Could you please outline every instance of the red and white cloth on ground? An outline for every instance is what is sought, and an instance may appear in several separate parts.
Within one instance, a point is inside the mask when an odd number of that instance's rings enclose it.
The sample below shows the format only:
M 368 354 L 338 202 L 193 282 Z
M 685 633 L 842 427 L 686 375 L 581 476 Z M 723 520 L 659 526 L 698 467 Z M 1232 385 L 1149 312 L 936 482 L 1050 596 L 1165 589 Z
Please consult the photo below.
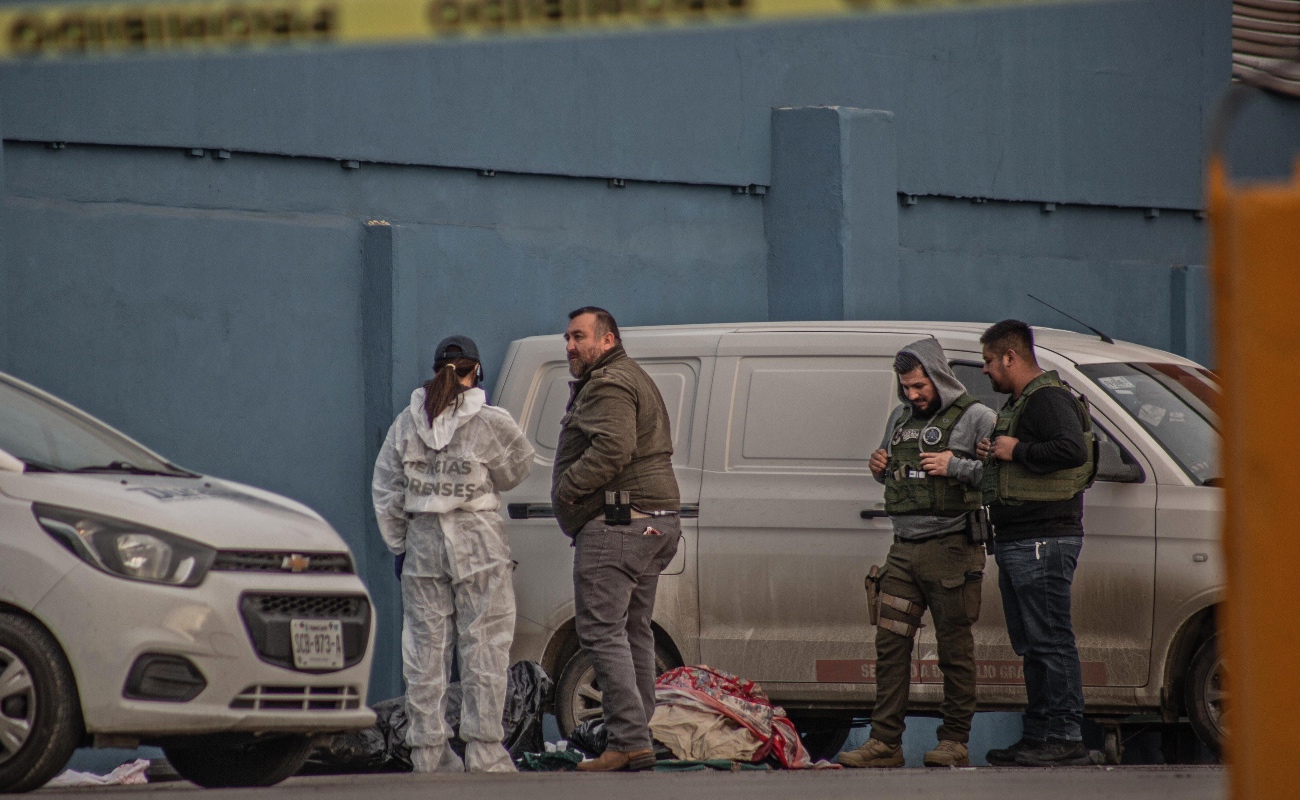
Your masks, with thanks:
M 752 759 L 758 762 L 772 753 L 785 769 L 803 769 L 813 767 L 813 762 L 802 745 L 795 727 L 780 707 L 773 706 L 757 683 L 702 665 L 681 667 L 665 672 L 656 680 L 656 705 L 681 706 L 724 716 L 752 732 L 763 744 Z

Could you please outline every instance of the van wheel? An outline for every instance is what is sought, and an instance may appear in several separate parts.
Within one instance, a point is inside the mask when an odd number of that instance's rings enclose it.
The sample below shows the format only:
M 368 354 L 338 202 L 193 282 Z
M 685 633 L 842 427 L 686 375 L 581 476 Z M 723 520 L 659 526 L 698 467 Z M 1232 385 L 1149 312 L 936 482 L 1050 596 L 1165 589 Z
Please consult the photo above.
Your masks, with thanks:
M 814 762 L 823 759 L 833 759 L 842 749 L 851 734 L 853 718 L 849 716 L 821 715 L 802 715 L 797 712 L 787 712 L 799 735 L 801 742 Z
M 163 747 L 167 760 L 181 777 L 205 788 L 250 787 L 265 787 L 274 785 L 297 773 L 305 763 L 312 749 L 312 737 L 303 735 L 288 735 L 267 739 L 259 739 L 241 744 L 206 744 L 200 739 L 173 746 Z
M 58 773 L 69 761 L 82 736 L 83 726 L 75 679 L 59 645 L 40 624 L 31 619 L 11 614 L 0 614 L 0 792 L 22 792 L 39 788 Z
M 1185 679 L 1185 701 L 1190 722 L 1197 735 L 1215 755 L 1221 757 L 1222 745 L 1227 727 L 1224 703 L 1225 699 L 1224 678 L 1226 671 L 1225 656 L 1219 652 L 1217 631 L 1204 641 L 1198 648 L 1192 658 Z
M 602 701 L 602 692 L 596 680 L 594 665 L 586 652 L 580 647 L 561 671 L 556 686 L 554 703 L 556 716 L 561 735 L 567 738 L 577 725 L 587 720 L 600 718 L 603 712 Z M 656 676 L 661 674 L 681 664 L 664 645 L 656 640 L 655 651 L 655 662 Z

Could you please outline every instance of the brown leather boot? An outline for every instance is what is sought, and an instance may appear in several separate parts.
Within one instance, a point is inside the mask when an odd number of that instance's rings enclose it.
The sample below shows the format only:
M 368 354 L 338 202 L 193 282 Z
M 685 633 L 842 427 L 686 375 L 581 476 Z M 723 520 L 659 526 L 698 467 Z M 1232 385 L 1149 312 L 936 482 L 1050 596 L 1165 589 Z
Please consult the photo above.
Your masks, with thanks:
M 604 772 L 609 771 L 640 771 L 653 769 L 656 761 L 654 751 L 650 749 L 636 751 L 624 752 L 607 750 L 598 758 L 580 763 L 575 768 L 579 771 Z

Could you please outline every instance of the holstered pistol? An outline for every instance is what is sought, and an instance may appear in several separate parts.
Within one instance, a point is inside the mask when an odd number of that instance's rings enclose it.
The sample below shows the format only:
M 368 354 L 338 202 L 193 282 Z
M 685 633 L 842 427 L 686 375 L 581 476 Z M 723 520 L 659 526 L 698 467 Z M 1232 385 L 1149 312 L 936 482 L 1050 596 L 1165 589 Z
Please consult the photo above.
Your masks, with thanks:
M 876 626 L 879 622 L 880 596 L 881 589 L 880 584 L 881 571 L 879 565 L 872 565 L 865 578 L 865 587 L 867 595 L 869 623 Z

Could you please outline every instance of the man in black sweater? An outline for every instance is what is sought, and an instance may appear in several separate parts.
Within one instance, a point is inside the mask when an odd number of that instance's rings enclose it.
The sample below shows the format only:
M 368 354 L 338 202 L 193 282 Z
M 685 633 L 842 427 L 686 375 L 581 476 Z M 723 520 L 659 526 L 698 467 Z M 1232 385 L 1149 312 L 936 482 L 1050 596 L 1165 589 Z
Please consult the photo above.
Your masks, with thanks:
M 1093 474 L 1091 421 L 1083 404 L 1054 372 L 1044 372 L 1035 360 L 1032 330 L 1023 321 L 1005 320 L 990 327 L 982 337 L 984 370 L 996 391 L 1011 395 L 999 413 L 993 439 L 981 441 L 976 455 L 986 456 L 984 491 L 995 533 L 1000 592 L 1011 643 L 1023 660 L 1027 699 L 1022 738 L 1009 748 L 988 751 L 987 760 L 996 765 L 1050 766 L 1091 763 L 1081 735 L 1083 703 L 1081 666 L 1070 617 L 1071 585 L 1083 538 L 1083 493 Z

